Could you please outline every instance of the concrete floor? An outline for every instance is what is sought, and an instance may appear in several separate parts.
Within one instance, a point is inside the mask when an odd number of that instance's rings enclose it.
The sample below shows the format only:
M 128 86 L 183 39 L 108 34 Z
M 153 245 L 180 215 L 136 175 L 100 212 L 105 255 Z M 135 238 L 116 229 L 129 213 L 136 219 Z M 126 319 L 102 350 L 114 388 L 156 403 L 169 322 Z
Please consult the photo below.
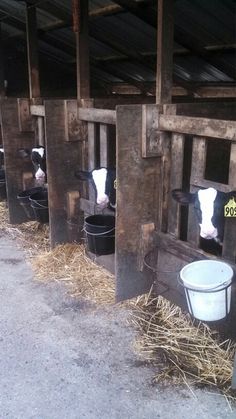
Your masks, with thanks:
M 26 264 L 23 252 L 17 248 L 14 240 L 0 234 L 0 392 L 0 419 L 78 419 L 82 418 L 95 419 L 229 419 L 236 419 L 236 407 L 231 412 L 225 398 L 217 394 L 210 394 L 208 390 L 182 388 L 173 385 L 166 387 L 162 385 L 152 386 L 151 381 L 154 371 L 153 367 L 140 363 L 133 350 L 135 332 L 126 322 L 128 314 L 126 310 L 115 306 L 105 309 L 95 307 L 83 299 L 77 300 L 70 298 L 61 284 L 55 283 L 40 283 L 34 279 L 30 266 Z

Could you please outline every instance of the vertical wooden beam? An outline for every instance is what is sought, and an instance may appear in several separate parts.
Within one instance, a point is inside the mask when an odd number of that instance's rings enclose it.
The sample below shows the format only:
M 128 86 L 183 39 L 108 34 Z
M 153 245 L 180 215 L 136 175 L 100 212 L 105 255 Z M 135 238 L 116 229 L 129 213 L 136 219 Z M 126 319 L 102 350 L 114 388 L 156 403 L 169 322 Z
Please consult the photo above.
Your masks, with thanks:
M 227 259 L 231 260 L 234 264 L 236 261 L 236 248 L 235 243 L 236 231 L 236 227 L 235 218 L 225 218 L 224 239 L 222 255 Z M 229 168 L 229 185 L 230 185 L 232 189 L 230 190 L 235 190 L 236 180 L 236 145 L 235 143 L 231 143 L 230 163 Z
M 1 22 L 0 24 L 0 98 L 5 96 L 5 92 L 4 77 L 4 64 L 3 47 L 2 39 L 1 26 Z
M 174 28 L 174 4 L 173 0 L 158 0 L 158 10 L 157 33 L 157 63 L 156 86 L 156 103 L 159 104 L 167 103 L 171 103 L 172 80 L 173 64 L 173 50 Z
M 76 54 L 77 88 L 77 99 L 88 98 L 90 97 L 90 80 L 89 57 L 89 51 L 88 44 L 89 46 L 88 27 L 88 0 L 72 0 L 73 12 L 73 29 L 75 33 L 76 45 Z
M 71 203 L 73 200 L 78 201 L 79 183 L 75 176 L 75 172 L 78 167 L 82 169 L 82 155 L 83 141 L 78 140 L 66 141 L 66 132 L 65 125 L 67 120 L 66 113 L 67 107 L 64 100 L 45 100 L 45 124 L 46 142 L 47 164 L 48 190 L 49 205 L 50 225 L 50 243 L 52 248 L 58 244 L 67 242 L 68 238 L 68 228 L 67 219 L 71 217 L 72 211 L 71 205 L 73 205 L 73 217 L 76 217 L 79 225 L 80 221 L 79 208 L 79 204 L 75 210 L 75 206 Z M 83 235 L 81 229 L 78 233 L 78 239 Z M 77 106 L 76 99 L 74 105 Z
M 88 125 L 88 169 L 89 171 L 93 170 L 96 166 L 96 127 L 95 123 L 89 122 Z M 88 185 L 89 193 L 89 200 L 95 202 L 95 192 L 93 187 L 89 181 L 89 187 Z
M 196 187 L 192 185 L 200 184 L 201 180 L 204 179 L 206 160 L 206 156 L 207 142 L 204 137 L 193 137 L 192 161 L 191 173 L 190 186 L 190 192 L 195 192 L 199 189 Z M 188 241 L 196 247 L 198 247 L 200 238 L 199 235 L 199 228 L 195 213 L 193 206 L 189 205 L 188 229 Z
M 23 148 L 31 149 L 34 139 L 34 133 L 28 129 L 28 131 L 19 131 L 19 107 L 17 99 L 9 98 L 2 101 L 1 104 L 0 121 L 1 125 L 4 150 L 4 161 L 6 177 L 9 218 L 11 224 L 20 223 L 28 220 L 16 196 L 23 190 L 27 182 L 27 187 L 31 187 L 34 186 L 34 181 L 32 175 L 30 176 L 33 170 L 32 163 L 30 158 L 22 159 L 17 152 L 18 149 Z
M 171 163 L 170 186 L 171 190 L 175 189 L 182 188 L 183 172 L 184 147 L 185 138 L 183 134 L 172 133 L 171 150 Z M 180 213 L 181 209 L 177 202 L 171 199 L 169 203 L 168 212 L 168 232 L 178 238 L 179 238 L 180 234 Z
M 101 167 L 107 167 L 108 165 L 108 125 L 102 124 L 100 124 L 100 163 Z
M 26 4 L 26 26 L 27 46 L 28 68 L 29 84 L 29 88 L 30 98 L 35 98 L 40 97 L 40 89 L 39 70 L 38 59 L 37 36 L 37 25 L 36 8 L 31 5 Z
M 128 106 L 117 106 L 117 182 L 118 186 L 117 191 L 116 232 L 116 298 L 118 301 L 123 299 L 130 298 L 148 291 L 152 283 L 152 279 L 147 272 L 139 272 L 142 265 L 138 252 L 143 253 L 142 247 L 143 233 L 142 225 L 153 223 L 156 226 L 159 222 L 160 182 L 159 183 L 161 169 L 160 157 L 142 158 L 142 124 L 143 120 L 142 111 L 142 105 L 130 105 Z

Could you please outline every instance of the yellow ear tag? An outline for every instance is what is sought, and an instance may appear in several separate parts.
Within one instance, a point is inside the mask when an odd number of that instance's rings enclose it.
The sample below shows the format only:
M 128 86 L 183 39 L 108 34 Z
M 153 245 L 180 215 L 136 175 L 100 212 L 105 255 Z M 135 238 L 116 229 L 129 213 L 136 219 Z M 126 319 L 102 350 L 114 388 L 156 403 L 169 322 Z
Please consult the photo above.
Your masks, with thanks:
M 114 189 L 117 189 L 117 180 L 115 178 L 114 183 Z
M 228 203 L 224 206 L 224 216 L 227 217 L 236 217 L 236 203 L 233 197 L 232 199 L 230 199 Z

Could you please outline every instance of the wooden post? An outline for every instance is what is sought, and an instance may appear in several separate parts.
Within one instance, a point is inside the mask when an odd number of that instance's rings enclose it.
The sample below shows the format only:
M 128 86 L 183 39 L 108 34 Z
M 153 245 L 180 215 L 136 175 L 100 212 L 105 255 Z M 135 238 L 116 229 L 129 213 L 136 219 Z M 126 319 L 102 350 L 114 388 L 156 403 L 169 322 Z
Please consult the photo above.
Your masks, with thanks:
M 77 85 L 77 100 L 88 98 L 90 97 L 90 76 L 89 65 L 88 32 L 88 0 L 72 0 L 73 12 L 73 29 L 75 33 L 76 43 L 76 51 Z
M 27 47 L 28 64 L 29 86 L 29 90 L 30 98 L 35 98 L 40 97 L 40 90 L 39 71 L 38 60 L 37 37 L 37 26 L 36 11 L 36 7 L 30 6 L 26 4 L 26 25 Z
M 172 88 L 173 56 L 174 23 L 173 14 L 173 0 L 158 0 L 158 11 L 157 34 L 157 63 L 156 86 L 156 103 L 161 105 L 164 104 L 171 103 L 172 95 L 171 96 Z M 161 213 L 161 231 L 167 231 L 168 213 L 168 199 L 169 193 L 170 171 L 171 162 L 170 147 L 170 134 L 164 132 L 160 134 L 160 140 L 163 144 L 162 169 L 160 182 L 162 186 L 162 190 L 161 195 L 162 205 L 160 209 Z
M 0 25 L 0 98 L 5 96 L 5 92 L 4 77 L 4 65 L 3 48 L 2 42 L 1 29 L 1 23 Z
M 159 104 L 167 103 L 171 103 L 172 82 L 173 60 L 174 19 L 173 18 L 173 0 L 158 0 L 158 11 L 157 34 L 157 63 L 156 86 L 156 103 Z
M 77 133 L 77 138 L 71 131 L 71 141 L 66 140 L 68 117 L 67 110 L 72 108 L 72 104 L 77 110 L 77 100 L 68 101 L 60 100 L 45 100 L 45 122 L 46 142 L 47 164 L 48 191 L 50 223 L 50 243 L 52 248 L 58 244 L 68 242 L 68 219 L 72 217 L 77 219 L 79 228 L 81 227 L 79 207 L 80 185 L 78 180 L 75 176 L 75 172 L 78 168 L 82 168 L 83 144 L 84 142 L 79 135 L 79 131 L 75 124 L 75 129 Z M 78 233 L 78 241 L 83 235 L 81 229 Z
M 13 98 L 9 98 L 1 102 L 1 121 L 2 135 L 4 150 L 4 159 L 6 178 L 9 216 L 9 221 L 14 224 L 23 222 L 28 220 L 16 196 L 23 190 L 25 186 L 32 187 L 34 186 L 34 182 L 32 174 L 30 178 L 30 173 L 32 173 L 32 163 L 30 158 L 22 159 L 17 152 L 18 149 L 23 148 L 29 148 L 33 145 L 34 135 L 29 123 L 24 124 L 21 120 L 21 130 L 19 130 L 19 121 L 24 113 L 23 111 L 20 117 L 20 110 L 22 110 L 22 104 L 19 100 Z M 23 104 L 26 105 L 26 99 Z
M 1 32 L 1 23 L 0 26 L 0 98 L 5 96 L 4 79 L 4 68 L 3 51 L 2 39 Z
M 143 158 L 142 153 L 142 126 L 143 118 L 142 113 L 143 109 L 142 105 L 117 106 L 117 186 L 116 237 L 116 299 L 119 301 L 123 299 L 130 298 L 149 291 L 152 283 L 152 277 L 150 277 L 149 272 L 139 272 L 142 267 L 142 261 L 140 257 L 146 250 L 149 244 L 148 234 L 159 222 L 160 184 L 159 180 L 161 172 L 160 161 L 160 157 Z M 150 224 L 145 233 L 142 225 Z M 145 246 L 143 240 L 145 234 Z

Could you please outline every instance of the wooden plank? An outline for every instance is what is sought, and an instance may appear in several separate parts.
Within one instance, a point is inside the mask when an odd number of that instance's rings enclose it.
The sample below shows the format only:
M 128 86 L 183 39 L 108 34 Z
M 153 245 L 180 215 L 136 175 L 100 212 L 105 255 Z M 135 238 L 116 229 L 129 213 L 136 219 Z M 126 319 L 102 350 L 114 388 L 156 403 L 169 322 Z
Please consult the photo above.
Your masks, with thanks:
M 19 98 L 18 100 L 17 98 L 18 107 L 18 111 L 19 131 L 21 132 L 33 132 L 34 130 L 33 121 L 30 110 L 30 100 L 27 98 Z
M 76 47 L 76 62 L 77 84 L 77 99 L 79 100 L 82 98 L 89 98 L 90 94 L 90 78 L 89 55 L 88 25 L 88 0 L 73 0 L 73 21 L 74 23 L 73 28 L 75 33 Z
M 200 249 L 198 249 L 191 245 L 190 243 L 179 240 L 172 236 L 173 235 L 163 233 L 159 231 L 155 230 L 154 235 L 154 241 L 157 247 L 159 248 L 168 250 L 168 252 L 174 255 L 178 256 L 187 262 L 191 262 L 194 260 L 209 259 L 207 258 L 213 259 L 217 259 L 217 257 L 213 255 L 207 253 Z
M 1 119 L 2 137 L 4 149 L 4 158 L 6 177 L 8 207 L 9 213 L 9 221 L 14 224 L 24 222 L 28 220 L 21 206 L 18 201 L 17 196 L 24 188 L 25 186 L 30 187 L 34 186 L 34 181 L 31 175 L 30 179 L 29 173 L 33 171 L 33 168 L 30 159 L 23 159 L 17 154 L 17 149 L 22 148 L 26 148 L 30 149 L 34 144 L 34 132 L 19 132 L 18 100 L 12 98 L 10 99 L 6 99 L 1 102 L 1 111 L 0 115 Z
M 173 53 L 174 31 L 174 4 L 173 0 L 158 0 L 158 8 L 157 31 L 157 63 L 156 86 L 156 103 L 160 104 L 165 103 L 169 103 L 171 102 L 173 63 Z
M 153 247 L 153 234 L 155 230 L 155 225 L 156 224 L 152 223 L 141 224 L 140 244 L 140 246 L 138 254 L 138 270 L 143 271 L 145 266 L 144 259 L 145 257 L 148 253 Z
M 182 133 L 202 136 L 203 137 L 208 137 L 224 139 L 232 141 L 236 141 L 236 121 L 219 120 L 215 119 L 203 118 L 198 118 L 182 116 L 159 115 L 159 129 L 161 130 Z
M 30 111 L 31 115 L 35 116 L 39 116 L 44 117 L 45 115 L 45 110 L 44 105 L 31 105 L 30 107 Z
M 63 103 L 65 103 L 65 140 L 68 141 L 85 141 L 87 138 L 87 124 L 83 121 L 79 120 L 78 115 L 78 105 L 77 101 L 73 100 L 67 100 Z
M 185 138 L 183 134 L 179 134 L 173 133 L 171 143 L 171 163 L 170 186 L 170 190 L 182 188 L 183 174 L 184 145 Z M 168 232 L 175 235 L 178 239 L 180 232 L 180 211 L 181 211 L 180 207 L 176 201 L 171 198 L 169 202 L 168 213 Z
M 103 167 L 108 167 L 108 126 L 104 124 L 100 124 L 100 166 Z
M 204 178 L 206 159 L 206 139 L 199 137 L 193 137 L 192 161 L 191 174 L 190 185 L 190 192 L 194 192 L 199 189 L 192 185 L 192 180 L 197 183 L 198 179 L 202 179 Z M 197 247 L 199 244 L 199 228 L 194 209 L 192 205 L 189 206 L 188 221 L 188 234 L 187 232 L 188 241 L 193 245 Z
M 236 353 L 234 359 L 233 373 L 231 385 L 232 390 L 236 390 Z
M 161 167 L 160 184 L 160 190 L 161 188 L 160 195 L 161 199 L 160 206 L 160 210 L 159 214 L 160 214 L 161 225 L 160 230 L 167 233 L 168 223 L 168 213 L 169 199 L 170 183 L 171 161 L 171 150 L 170 152 L 171 137 L 170 133 L 162 132 L 160 138 L 163 145 L 163 155 L 161 159 L 162 163 Z
M 28 68 L 29 86 L 30 98 L 40 97 L 40 85 L 39 72 L 38 57 L 37 34 L 37 26 L 36 7 L 28 6 L 26 3 L 26 28 L 27 46 Z
M 88 122 L 88 169 L 89 171 L 93 170 L 96 166 L 96 126 L 93 122 Z M 92 185 L 91 186 L 90 182 L 88 188 L 89 200 L 95 203 L 95 191 Z
M 181 103 L 169 104 L 163 105 L 163 113 L 167 115 L 180 115 L 198 117 L 210 118 L 228 120 L 236 120 L 236 101 L 222 102 L 223 101 L 217 102 L 210 101 L 206 102 L 200 101 L 201 102 L 185 103 Z
M 160 187 L 159 182 L 161 170 L 161 158 L 142 159 L 142 105 L 131 105 L 129 106 L 117 106 L 117 182 L 118 186 L 117 193 L 116 232 L 116 297 L 117 301 L 133 297 L 148 291 L 152 283 L 152 276 L 146 273 L 140 272 L 140 259 L 137 253 L 140 248 L 141 226 L 146 223 L 154 223 L 156 228 L 160 225 L 160 221 L 158 217 L 160 201 Z
M 236 219 L 234 218 L 225 218 L 224 238 L 223 245 L 223 249 L 222 253 L 224 257 L 236 263 Z M 231 146 L 230 160 L 229 171 L 229 184 L 230 190 L 236 190 L 236 145 L 234 142 Z
M 158 123 L 159 109 L 158 105 L 143 105 L 142 112 L 142 155 L 144 158 L 162 156 L 163 154 L 163 146 L 161 140 L 160 130 L 158 128 Z
M 116 111 L 113 110 L 99 109 L 92 108 L 88 109 L 79 108 L 79 118 L 82 120 L 90 122 L 96 122 L 106 124 L 111 124 L 115 125 L 116 123 Z
M 4 63 L 3 46 L 2 35 L 1 22 L 0 24 L 0 98 L 6 97 L 5 96 L 5 89 L 4 78 L 5 80 L 4 71 Z
M 45 122 L 46 142 L 47 164 L 48 190 L 50 222 L 50 243 L 52 248 L 58 244 L 67 242 L 68 239 L 67 220 L 70 215 L 70 207 L 68 210 L 68 193 L 72 191 L 75 193 L 80 191 L 80 185 L 74 174 L 76 169 L 82 168 L 82 152 L 83 142 L 65 142 L 65 101 L 61 100 L 45 100 Z M 77 223 L 80 224 L 80 218 Z M 83 237 L 81 233 L 79 238 Z

